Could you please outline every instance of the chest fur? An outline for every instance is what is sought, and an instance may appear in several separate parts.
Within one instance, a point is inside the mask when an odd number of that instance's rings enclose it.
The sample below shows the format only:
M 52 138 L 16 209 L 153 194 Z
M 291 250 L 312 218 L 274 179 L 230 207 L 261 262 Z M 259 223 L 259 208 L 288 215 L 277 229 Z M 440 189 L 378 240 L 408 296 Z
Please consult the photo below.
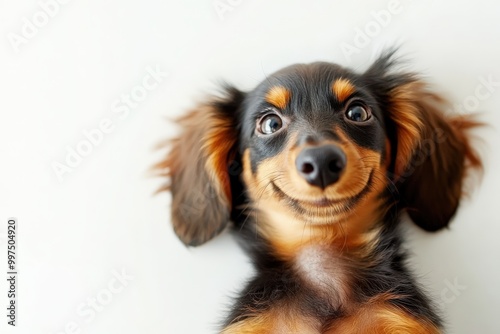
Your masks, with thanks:
M 298 252 L 294 262 L 295 269 L 301 280 L 311 289 L 329 301 L 331 305 L 337 308 L 342 308 L 348 304 L 351 290 L 350 286 L 351 284 L 347 260 L 337 255 L 330 249 L 326 246 L 320 246 L 316 245 L 305 247 Z

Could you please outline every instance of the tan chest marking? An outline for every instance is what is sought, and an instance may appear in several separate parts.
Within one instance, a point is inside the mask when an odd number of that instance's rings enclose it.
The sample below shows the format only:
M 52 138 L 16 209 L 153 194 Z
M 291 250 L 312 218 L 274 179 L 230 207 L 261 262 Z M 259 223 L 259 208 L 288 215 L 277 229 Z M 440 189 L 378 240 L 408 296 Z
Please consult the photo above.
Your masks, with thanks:
M 304 316 L 293 304 L 288 304 L 284 305 L 278 305 L 268 310 L 254 316 L 241 321 L 236 322 L 223 329 L 221 334 L 289 334 L 293 333 L 302 334 L 321 334 L 321 323 L 316 319 Z

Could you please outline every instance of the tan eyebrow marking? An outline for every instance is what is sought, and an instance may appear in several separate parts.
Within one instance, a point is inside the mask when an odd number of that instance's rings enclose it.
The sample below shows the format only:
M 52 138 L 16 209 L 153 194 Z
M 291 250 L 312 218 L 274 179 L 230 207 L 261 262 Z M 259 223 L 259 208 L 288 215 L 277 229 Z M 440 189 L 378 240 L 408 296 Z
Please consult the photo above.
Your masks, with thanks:
M 291 95 L 290 91 L 285 88 L 281 86 L 273 86 L 267 93 L 265 97 L 266 101 L 271 104 L 278 108 L 283 109 L 284 109 L 290 100 Z
M 354 93 L 355 89 L 354 85 L 348 80 L 343 78 L 340 78 L 335 81 L 332 86 L 333 92 L 336 96 L 339 101 L 343 102 L 350 96 Z

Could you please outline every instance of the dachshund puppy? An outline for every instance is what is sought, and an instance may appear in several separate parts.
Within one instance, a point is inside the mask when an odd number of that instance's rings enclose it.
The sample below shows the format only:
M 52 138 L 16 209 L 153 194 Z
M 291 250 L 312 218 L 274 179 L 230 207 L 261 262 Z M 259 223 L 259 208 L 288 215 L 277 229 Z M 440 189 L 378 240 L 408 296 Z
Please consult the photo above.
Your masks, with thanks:
M 447 226 L 457 210 L 462 193 L 463 180 L 468 170 L 481 168 L 481 161 L 471 146 L 468 130 L 479 124 L 469 117 L 444 115 L 447 107 L 443 98 L 431 91 L 418 75 L 395 70 L 396 60 L 393 51 L 385 53 L 362 74 L 325 62 L 291 65 L 269 76 L 250 93 L 226 86 L 224 96 L 210 99 L 179 120 L 184 132 L 169 144 L 170 149 L 165 159 L 156 166 L 170 181 L 166 188 L 172 193 L 172 221 L 175 232 L 186 245 L 197 246 L 216 236 L 232 221 L 257 270 L 236 301 L 221 330 L 223 334 L 242 333 L 441 333 L 442 322 L 430 302 L 407 269 L 398 224 L 404 211 L 420 227 L 428 231 L 437 231 Z

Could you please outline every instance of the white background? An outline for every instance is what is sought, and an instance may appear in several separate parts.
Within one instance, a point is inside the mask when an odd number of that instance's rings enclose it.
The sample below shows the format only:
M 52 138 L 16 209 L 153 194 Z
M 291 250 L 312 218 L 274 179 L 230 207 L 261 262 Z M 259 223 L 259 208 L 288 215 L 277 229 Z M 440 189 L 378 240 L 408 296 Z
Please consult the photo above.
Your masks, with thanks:
M 498 200 L 500 158 L 498 125 L 500 118 L 500 86 L 480 101 L 474 98 L 481 77 L 500 81 L 500 1 L 401 1 L 398 13 L 391 15 L 389 23 L 379 29 L 371 12 L 388 11 L 390 1 L 232 1 L 231 10 L 219 15 L 211 1 L 150 1 L 112 0 L 66 1 L 59 9 L 44 25 L 15 48 L 11 41 L 42 9 L 37 1 L 4 0 L 0 2 L 1 41 L 0 46 L 0 261 L 5 264 L 7 218 L 13 216 L 19 220 L 19 299 L 18 328 L 6 330 L 6 282 L 0 274 L 0 333 L 52 334 L 57 333 L 213 333 L 231 298 L 251 273 L 249 262 L 228 233 L 197 249 L 187 249 L 175 238 L 169 223 L 169 195 L 152 195 L 163 181 L 148 176 L 148 168 L 162 156 L 153 146 L 176 131 L 166 118 L 179 115 L 215 89 L 218 80 L 226 80 L 247 91 L 269 74 L 290 63 L 326 60 L 363 70 L 380 50 L 395 43 L 403 45 L 401 53 L 411 60 L 412 68 L 422 72 L 458 105 L 467 104 L 461 112 L 481 112 L 489 127 L 477 132 L 485 140 L 481 150 L 485 157 L 486 171 L 481 185 L 462 206 L 450 230 L 430 235 L 407 224 L 412 267 L 444 312 L 448 333 L 498 333 L 500 329 L 500 241 L 500 216 Z M 68 150 L 86 139 L 82 132 L 94 129 L 108 117 L 115 126 L 70 173 L 65 174 L 61 183 L 52 167 L 54 162 L 64 163 Z M 142 84 L 148 68 L 158 67 L 171 73 L 124 118 L 113 112 L 113 103 Z M 124 271 L 134 278 L 92 317 L 79 315 L 77 309 L 98 295 L 105 296 L 114 271 Z M 369 28 L 372 35 L 362 46 L 356 38 L 357 30 Z M 346 56 L 340 46 L 355 45 L 361 46 L 355 55 Z M 449 289 L 457 281 L 461 288 Z

